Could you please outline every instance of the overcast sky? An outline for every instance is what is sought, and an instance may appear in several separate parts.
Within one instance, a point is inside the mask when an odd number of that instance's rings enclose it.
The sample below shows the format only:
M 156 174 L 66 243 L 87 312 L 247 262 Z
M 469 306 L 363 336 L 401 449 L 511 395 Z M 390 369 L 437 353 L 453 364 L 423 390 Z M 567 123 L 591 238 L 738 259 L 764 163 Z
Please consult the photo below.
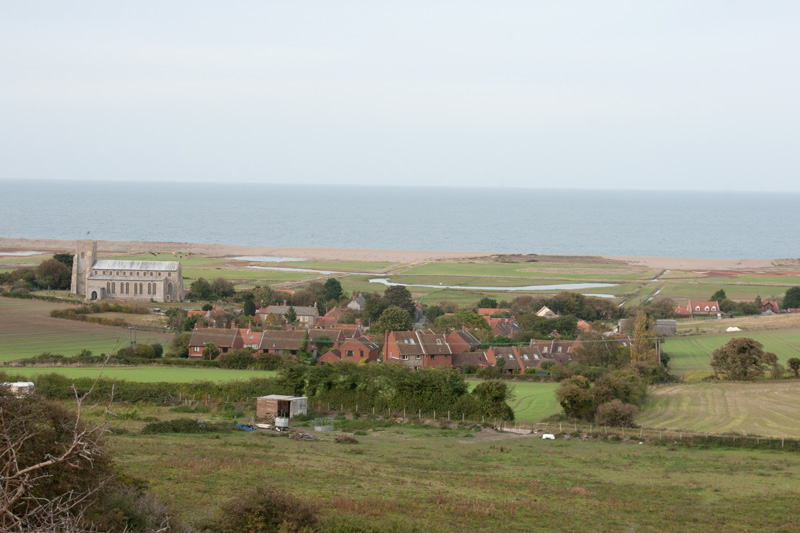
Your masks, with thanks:
M 552 1 L 250 2 L 193 1 L 77 2 L 27 0 L 0 4 L 0 178 L 189 181 L 343 184 L 800 191 L 800 2 L 738 1 Z

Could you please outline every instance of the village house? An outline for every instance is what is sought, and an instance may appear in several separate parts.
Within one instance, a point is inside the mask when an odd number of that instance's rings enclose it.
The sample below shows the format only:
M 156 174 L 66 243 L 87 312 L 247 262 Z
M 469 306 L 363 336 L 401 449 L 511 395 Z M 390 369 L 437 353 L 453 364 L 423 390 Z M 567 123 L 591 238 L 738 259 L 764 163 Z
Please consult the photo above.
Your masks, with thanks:
M 452 367 L 452 357 L 453 353 L 444 334 L 437 334 L 430 330 L 415 330 L 413 331 L 393 331 L 385 333 L 384 352 L 384 362 L 399 362 L 411 368 L 444 367 L 448 368 Z
M 548 319 L 558 318 L 560 315 L 554 312 L 546 306 L 544 306 L 536 312 L 536 316 L 542 317 Z
M 363 337 L 356 339 L 350 339 L 340 344 L 335 348 L 322 355 L 318 360 L 318 364 L 341 362 L 349 362 L 358 363 L 363 360 L 371 362 L 377 362 L 380 350 L 379 345 L 367 337 Z
M 695 317 L 696 316 L 717 316 L 721 314 L 721 310 L 717 301 L 692 301 L 690 300 L 686 306 L 678 306 L 675 310 L 676 314 L 683 316 Z
M 354 312 L 359 313 L 363 312 L 366 306 L 366 301 L 362 294 L 358 293 L 352 300 L 352 301 L 347 304 L 346 308 Z
M 286 321 L 285 315 L 288 311 L 290 307 L 293 307 L 296 317 L 295 324 L 307 329 L 314 328 L 320 315 L 316 305 L 312 306 L 288 306 L 284 300 L 284 305 L 272 305 L 265 308 L 256 309 L 256 317 L 264 321 L 268 321 L 269 317 L 274 317 L 280 324 Z
M 203 357 L 202 353 L 207 344 L 214 344 L 220 351 L 220 353 L 226 353 L 230 350 L 235 348 L 238 335 L 238 330 L 234 329 L 206 328 L 195 328 L 192 333 L 189 343 L 189 352 L 188 357 L 191 359 L 200 359 Z
M 511 338 L 523 330 L 521 326 L 517 323 L 515 317 L 509 318 L 490 318 L 489 321 L 491 327 L 492 335 L 497 336 L 503 336 Z
M 452 354 L 452 368 L 457 370 L 463 374 L 465 367 L 471 367 L 474 369 L 489 367 L 488 361 L 484 352 L 462 352 Z
M 332 308 L 326 314 L 320 317 L 316 320 L 315 327 L 318 328 L 329 328 L 336 327 L 339 319 L 343 312 L 337 305 Z
M 446 334 L 447 341 L 454 353 L 465 352 L 472 352 L 480 347 L 481 343 L 472 332 L 465 328 L 460 330 L 453 330 Z

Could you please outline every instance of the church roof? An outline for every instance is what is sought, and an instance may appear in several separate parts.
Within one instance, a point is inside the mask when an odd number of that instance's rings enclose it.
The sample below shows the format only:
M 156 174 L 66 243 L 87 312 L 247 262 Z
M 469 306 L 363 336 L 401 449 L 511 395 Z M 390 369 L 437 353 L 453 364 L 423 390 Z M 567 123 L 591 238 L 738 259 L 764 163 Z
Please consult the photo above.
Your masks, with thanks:
M 125 270 L 158 271 L 177 271 L 179 267 L 179 262 L 169 261 L 136 261 L 114 260 L 96 260 L 92 266 L 92 269 Z

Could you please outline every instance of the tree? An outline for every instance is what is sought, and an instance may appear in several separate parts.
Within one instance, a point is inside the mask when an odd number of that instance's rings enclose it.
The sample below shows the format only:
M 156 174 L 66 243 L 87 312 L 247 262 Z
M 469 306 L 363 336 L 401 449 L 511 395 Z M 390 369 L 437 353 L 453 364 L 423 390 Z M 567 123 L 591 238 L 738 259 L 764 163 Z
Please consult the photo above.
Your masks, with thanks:
M 284 317 L 289 324 L 294 324 L 294 323 L 297 319 L 297 315 L 295 310 L 293 306 L 289 306 L 288 310 L 284 313 Z
M 800 358 L 790 358 L 787 362 L 788 365 L 795 375 L 795 377 L 800 377 Z
M 208 281 L 203 278 L 199 278 L 190 285 L 190 289 L 192 296 L 196 300 L 211 300 L 213 297 L 213 291 L 211 285 Z
M 713 352 L 711 366 L 716 376 L 721 379 L 736 380 L 752 380 L 762 377 L 767 366 L 774 366 L 777 362 L 777 356 L 773 353 L 763 351 L 763 345 L 751 338 L 734 338 Z
M 83 404 L 94 389 L 96 382 L 81 396 L 73 386 L 77 409 L 74 415 L 59 405 L 37 396 L 18 398 L 0 389 L 0 531 L 96 531 L 83 517 L 112 476 L 111 460 L 101 446 L 101 439 L 106 431 L 105 426 L 85 425 Z
M 245 299 L 243 305 L 243 309 L 242 314 L 249 317 L 255 316 L 256 308 L 252 294 L 249 293 L 250 297 Z
M 464 327 L 472 329 L 480 329 L 491 330 L 491 327 L 485 318 L 473 311 L 467 310 L 462 310 L 453 315 L 446 315 L 438 317 L 434 322 L 434 330 L 442 332 L 451 329 L 461 329 Z
M 436 305 L 432 305 L 427 307 L 426 307 L 424 311 L 424 315 L 429 322 L 433 323 L 440 316 L 444 315 L 444 311 L 440 306 Z
M 230 281 L 223 278 L 215 278 L 210 284 L 213 295 L 216 299 L 222 299 L 233 296 L 235 292 L 234 289 L 234 284 Z
M 589 380 L 582 376 L 574 376 L 560 385 L 556 390 L 556 398 L 559 403 L 568 417 L 589 420 L 593 418 L 596 409 L 594 397 L 591 388 L 591 384 Z
M 637 313 L 634 323 L 633 336 L 631 343 L 630 355 L 631 361 L 640 361 L 655 360 L 656 356 L 656 351 L 652 340 L 653 335 L 648 330 L 648 316 L 641 308 Z
M 497 300 L 487 297 L 483 297 L 478 301 L 477 306 L 479 308 L 497 308 L 498 306 Z
M 724 289 L 720 289 L 715 292 L 714 292 L 710 298 L 710 301 L 713 301 L 720 302 L 727 299 L 726 293 Z
M 213 310 L 214 306 L 210 303 L 206 303 L 201 307 L 202 311 L 209 311 Z
M 411 317 L 407 311 L 398 307 L 390 307 L 383 312 L 378 320 L 370 326 L 370 333 L 378 335 L 382 334 L 386 331 L 410 331 L 412 327 Z
M 410 291 L 405 286 L 395 285 L 387 288 L 384 292 L 383 299 L 388 306 L 395 306 L 407 311 L 409 315 L 413 317 L 416 313 L 416 308 Z
M 71 270 L 73 264 L 74 254 L 70 254 L 66 253 L 67 254 L 54 254 L 53 259 L 62 263 L 66 266 Z
M 68 289 L 71 282 L 71 269 L 56 259 L 51 259 L 41 262 L 34 270 L 34 277 L 36 285 L 43 288 L 58 289 Z
M 163 354 L 163 346 L 159 343 L 155 343 L 150 345 L 153 350 L 154 354 L 154 358 L 161 358 Z
M 342 297 L 343 291 L 341 284 L 336 278 L 328 278 L 324 284 L 325 296 L 325 301 L 335 300 L 338 301 Z
M 781 307 L 784 309 L 795 308 L 800 308 L 800 287 L 796 286 L 797 287 L 792 287 L 787 290 L 783 299 Z
M 500 356 L 496 358 L 496 363 L 495 365 L 500 373 L 503 374 L 506 363 L 506 361 L 504 357 Z
M 134 352 L 137 357 L 148 359 L 155 359 L 155 351 L 151 345 L 145 344 L 137 344 Z
M 188 357 L 189 351 L 189 343 L 191 339 L 191 333 L 180 333 L 176 334 L 172 341 L 171 348 L 175 356 L 182 357 Z
M 220 354 L 220 349 L 213 343 L 206 343 L 202 353 L 203 358 L 207 360 L 213 360 L 217 358 Z

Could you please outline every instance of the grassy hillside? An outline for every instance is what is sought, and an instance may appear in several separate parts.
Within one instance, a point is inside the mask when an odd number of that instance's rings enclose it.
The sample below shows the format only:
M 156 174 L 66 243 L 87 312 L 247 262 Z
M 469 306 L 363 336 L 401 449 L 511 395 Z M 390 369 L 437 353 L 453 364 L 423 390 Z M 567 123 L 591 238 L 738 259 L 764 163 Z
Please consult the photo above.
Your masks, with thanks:
M 800 527 L 795 510 L 800 491 L 800 458 L 797 454 L 735 450 L 713 450 L 590 441 L 546 441 L 532 437 L 462 429 L 425 429 L 397 426 L 358 431 L 355 444 L 339 444 L 333 440 L 337 433 L 321 433 L 317 442 L 297 441 L 270 433 L 239 432 L 208 435 L 137 435 L 142 422 L 118 421 L 128 433 L 113 435 L 107 439 L 115 460 L 123 472 L 145 481 L 184 521 L 201 528 L 215 520 L 225 500 L 268 481 L 305 500 L 316 502 L 326 531 L 540 531 L 789 530 Z M 173 417 L 177 415 L 146 411 L 135 416 Z

